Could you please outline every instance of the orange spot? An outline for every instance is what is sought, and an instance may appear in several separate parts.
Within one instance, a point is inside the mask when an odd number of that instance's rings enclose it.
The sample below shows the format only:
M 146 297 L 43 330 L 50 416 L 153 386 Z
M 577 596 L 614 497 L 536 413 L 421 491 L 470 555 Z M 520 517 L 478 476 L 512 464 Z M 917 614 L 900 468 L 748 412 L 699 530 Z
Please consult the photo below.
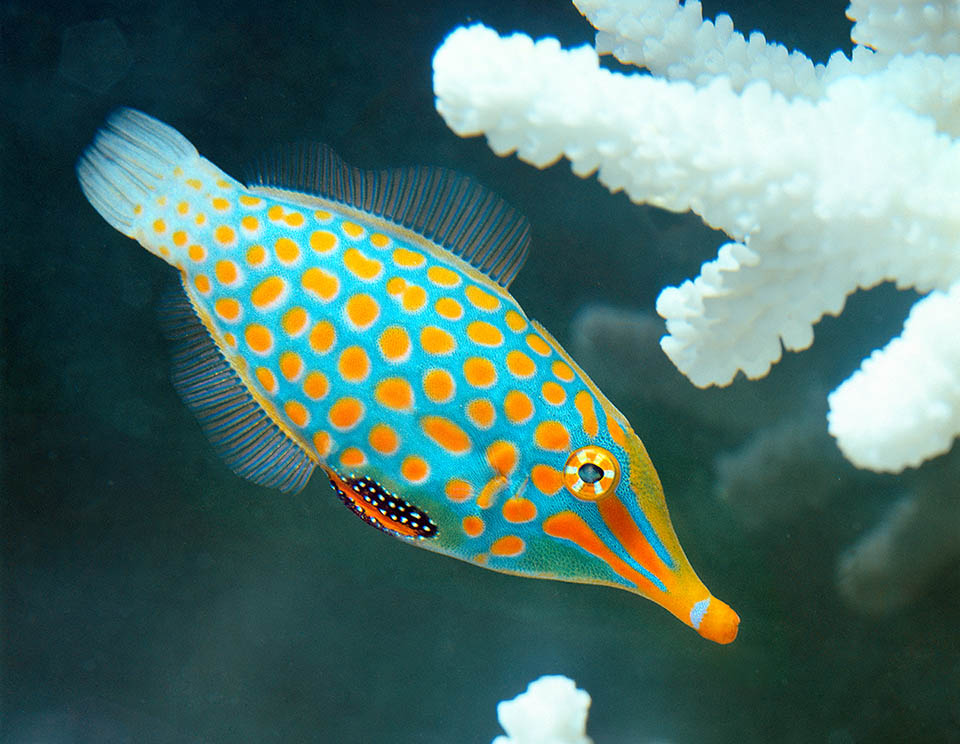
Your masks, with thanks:
M 310 233 L 309 241 L 311 248 L 315 251 L 321 253 L 325 253 L 333 250 L 338 245 L 338 237 L 333 233 L 327 230 L 317 230 Z
M 325 375 L 318 371 L 311 371 L 305 378 L 302 386 L 305 395 L 312 400 L 321 400 L 326 396 L 329 390 L 329 383 Z
M 165 196 L 161 196 L 156 199 L 156 201 L 157 205 L 161 206 L 165 206 L 167 202 L 167 197 Z
M 177 230 L 172 235 L 172 240 L 175 245 L 180 246 L 184 245 L 187 241 L 187 233 L 182 230 Z
M 309 421 L 309 413 L 303 405 L 297 401 L 287 401 L 284 406 L 284 410 L 289 419 L 298 427 L 305 427 Z
M 362 402 L 356 398 L 350 397 L 343 397 L 334 402 L 328 413 L 328 420 L 334 428 L 340 431 L 347 431 L 355 427 L 363 417 L 365 410 Z
M 648 579 L 618 556 L 606 545 L 579 515 L 570 511 L 564 511 L 553 515 L 544 520 L 542 527 L 546 534 L 553 537 L 570 541 L 606 563 L 618 574 L 634 585 L 650 594 L 655 594 L 660 592 Z
M 484 321 L 473 321 L 467 327 L 467 334 L 470 339 L 479 345 L 487 347 L 498 347 L 503 344 L 504 338 L 502 332 L 492 324 Z
M 181 215 L 186 215 L 190 212 L 190 207 L 189 203 L 185 201 L 180 201 L 176 207 L 176 211 Z M 140 213 L 135 210 L 135 213 L 139 214 Z
M 396 248 L 392 254 L 394 263 L 398 266 L 408 268 L 413 268 L 421 266 L 425 263 L 425 257 L 420 253 L 404 248 Z
M 401 300 L 401 304 L 404 309 L 409 312 L 416 312 L 422 309 L 426 305 L 427 299 L 426 291 L 422 287 L 415 285 L 409 285 L 403 292 Z
M 217 315 L 224 320 L 230 322 L 236 321 L 240 315 L 241 307 L 238 301 L 232 298 L 221 298 L 216 301 L 214 308 Z
M 504 504 L 502 508 L 502 512 L 505 520 L 512 523 L 524 523 L 532 521 L 537 516 L 537 510 L 535 504 L 528 499 L 514 496 L 508 499 Z
M 488 359 L 479 357 L 470 357 L 463 364 L 463 369 L 464 375 L 468 383 L 473 386 L 479 388 L 490 388 L 496 383 L 497 375 L 495 367 Z
M 369 374 L 371 365 L 369 358 L 365 350 L 359 346 L 351 346 L 344 349 L 341 353 L 338 360 L 338 372 L 345 381 L 357 383 L 363 381 Z
M 245 194 L 243 194 L 238 197 L 238 201 L 243 205 L 249 207 L 256 207 L 264 205 L 263 199 Z
M 510 329 L 515 332 L 521 332 L 527 328 L 527 322 L 521 314 L 514 310 L 510 309 L 505 314 L 505 322 Z
M 390 409 L 400 411 L 408 411 L 412 409 L 414 398 L 413 389 L 407 380 L 397 377 L 383 379 L 376 384 L 374 396 L 380 404 Z
M 489 509 L 494 503 L 498 495 L 506 488 L 507 482 L 506 478 L 500 475 L 496 475 L 485 484 L 477 498 L 477 504 L 480 509 Z
M 549 356 L 551 352 L 550 347 L 544 339 L 535 333 L 531 333 L 526 336 L 526 342 L 531 349 L 538 354 L 545 357 Z
M 574 404 L 581 417 L 582 425 L 585 433 L 592 438 L 596 436 L 598 432 L 599 426 L 595 410 L 593 397 L 586 391 L 584 390 L 577 393 L 574 398 Z
M 286 288 L 286 283 L 280 276 L 272 276 L 265 279 L 256 286 L 252 291 L 250 296 L 252 304 L 259 309 L 263 310 L 275 307 L 284 293 Z
M 164 245 L 160 245 L 158 248 L 158 251 L 161 256 L 165 258 L 169 258 L 170 252 L 168 248 Z
M 219 282 L 224 285 L 229 285 L 234 284 L 237 280 L 239 275 L 237 266 L 233 261 L 227 260 L 219 260 L 215 267 L 215 274 Z
M 342 222 L 342 229 L 345 234 L 354 239 L 360 238 L 366 233 L 363 227 L 353 222 L 347 221 Z
M 236 338 L 234 334 L 229 332 L 225 332 L 223 336 L 225 343 L 232 348 L 236 348 L 237 344 Z
M 491 468 L 498 474 L 504 476 L 508 476 L 512 474 L 517 466 L 518 458 L 518 451 L 516 447 L 512 442 L 505 440 L 497 440 L 487 447 L 486 452 L 486 459 Z
M 230 207 L 230 203 L 227 199 L 220 197 L 214 197 L 211 202 L 214 209 L 218 211 L 223 212 L 227 211 Z
M 194 219 L 196 225 L 201 226 L 205 225 L 207 220 L 206 215 L 202 213 L 198 213 Z
M 477 398 L 468 402 L 466 406 L 466 414 L 471 423 L 479 429 L 488 430 L 493 424 L 496 417 L 494 405 L 489 399 L 481 398 Z
M 464 532 L 470 537 L 478 537 L 484 532 L 485 526 L 484 522 L 480 517 L 473 515 L 468 515 L 462 519 L 462 527 Z
M 162 233 L 166 232 L 167 228 L 165 221 L 161 219 L 158 219 L 153 222 L 153 228 L 156 233 Z
M 328 320 L 321 320 L 314 325 L 310 333 L 308 342 L 312 350 L 320 354 L 328 352 L 333 346 L 336 340 L 336 334 L 334 326 Z
M 446 403 L 453 399 L 455 392 L 455 383 L 453 378 L 447 370 L 437 369 L 430 369 L 424 374 L 422 382 L 424 391 L 428 399 L 435 403 Z
M 201 262 L 205 260 L 207 254 L 206 250 L 202 245 L 196 244 L 192 244 L 188 247 L 187 254 L 190 259 L 195 262 Z
M 574 378 L 573 370 L 564 362 L 557 360 L 552 363 L 551 368 L 554 375 L 563 382 L 572 382 Z
M 514 557 L 523 553 L 525 549 L 525 543 L 520 537 L 513 535 L 507 535 L 496 540 L 490 547 L 490 553 L 497 556 L 506 557 Z
M 435 326 L 426 326 L 421 330 L 420 337 L 420 343 L 422 347 L 427 353 L 435 355 L 444 355 L 452 353 L 456 348 L 456 342 L 453 336 L 446 331 Z
M 510 390 L 506 395 L 504 399 L 504 412 L 507 418 L 511 423 L 518 424 L 524 424 L 532 418 L 534 411 L 533 403 L 527 394 L 518 390 Z
M 255 352 L 261 354 L 269 353 L 273 346 L 273 338 L 271 332 L 264 325 L 254 323 L 248 325 L 245 329 L 244 336 L 248 346 Z
M 297 337 L 305 330 L 309 320 L 307 312 L 304 307 L 296 306 L 287 310 L 282 317 L 281 324 L 285 332 L 292 337 Z
M 302 213 L 296 211 L 292 211 L 284 215 L 283 221 L 287 226 L 295 228 L 303 226 L 305 222 L 305 219 Z
M 366 455 L 357 447 L 347 447 L 340 453 L 339 460 L 344 467 L 351 468 L 359 467 L 367 463 Z
M 382 233 L 372 233 L 369 239 L 371 244 L 378 249 L 386 248 L 390 243 L 390 238 Z
M 436 313 L 442 317 L 449 320 L 458 320 L 462 317 L 464 312 L 461 304 L 452 298 L 444 297 L 437 300 L 434 306 Z
M 611 416 L 607 416 L 607 425 L 610 436 L 618 445 L 625 449 L 627 448 L 627 442 L 625 434 L 623 430 L 615 420 Z
M 449 288 L 455 287 L 459 285 L 461 280 L 459 275 L 455 272 L 445 267 L 433 265 L 427 271 L 427 276 L 430 281 L 438 286 Z
M 266 259 L 266 251 L 263 245 L 258 244 L 254 244 L 247 250 L 246 257 L 246 261 L 252 266 L 258 266 L 264 263 Z
M 444 449 L 452 454 L 461 455 L 469 451 L 471 447 L 471 441 L 466 432 L 450 419 L 440 416 L 429 415 L 421 417 L 420 424 L 422 429 L 428 438 Z
M 279 220 L 283 217 L 284 211 L 283 207 L 279 205 L 275 205 L 270 207 L 267 213 L 269 219 L 275 221 Z
M 511 350 L 507 355 L 506 360 L 506 364 L 509 371 L 516 377 L 525 379 L 533 376 L 536 372 L 536 366 L 532 359 L 524 353 L 518 350 Z
M 392 296 L 400 295 L 407 288 L 407 281 L 401 277 L 393 277 L 386 282 L 386 292 Z
M 279 364 L 281 373 L 285 379 L 291 382 L 296 381 L 301 375 L 304 369 L 304 364 L 302 358 L 296 353 L 292 351 L 284 351 L 279 358 Z
M 360 279 L 366 281 L 371 281 L 379 276 L 383 268 L 382 263 L 375 259 L 369 258 L 356 248 L 350 248 L 343 253 L 343 260 L 348 270 Z
M 322 431 L 317 431 L 313 437 L 313 443 L 319 457 L 324 458 L 330 453 L 333 443 L 329 433 Z
M 377 423 L 370 430 L 368 438 L 370 446 L 377 452 L 384 455 L 392 455 L 399 449 L 399 436 L 393 428 L 383 423 Z
M 474 285 L 470 285 L 465 290 L 465 294 L 468 300 L 472 304 L 478 309 L 489 312 L 499 309 L 500 305 L 500 301 L 496 297 Z
M 259 229 L 259 221 L 256 217 L 249 215 L 242 217 L 240 224 L 242 229 L 249 233 L 253 233 Z
M 458 478 L 454 478 L 447 481 L 444 490 L 447 498 L 454 502 L 461 503 L 471 499 L 473 495 L 473 486 L 468 481 Z
M 570 434 L 561 422 L 551 420 L 542 422 L 537 427 L 534 434 L 534 442 L 541 448 L 550 451 L 564 451 L 570 448 Z
M 340 282 L 338 278 L 333 274 L 323 269 L 316 267 L 312 267 L 304 271 L 301 277 L 301 285 L 307 292 L 324 302 L 328 302 L 335 298 L 339 291 Z
M 237 236 L 235 230 L 231 227 L 227 225 L 219 225 L 214 232 L 214 239 L 219 245 L 227 247 L 232 246 L 237 243 Z
M 258 367 L 255 371 L 255 375 L 262 388 L 268 393 L 272 395 L 276 393 L 278 389 L 278 382 L 273 372 L 265 367 Z
M 277 239 L 274 245 L 274 252 L 280 262 L 286 265 L 290 265 L 297 261 L 300 255 L 300 248 L 297 242 L 287 237 L 282 237 Z
M 231 189 L 232 187 L 230 182 L 222 178 L 218 178 L 215 182 L 218 187 L 225 189 Z
M 429 475 L 430 469 L 428 463 L 421 457 L 416 454 L 405 457 L 401 465 L 401 473 L 406 480 L 412 483 L 421 483 L 425 481 Z
M 141 214 L 143 210 L 143 206 L 141 204 L 137 204 L 134 208 L 134 213 L 135 215 L 139 215 Z
M 209 279 L 206 275 L 200 274 L 195 277 L 194 282 L 195 286 L 200 293 L 206 294 L 211 291 L 211 284 Z
M 410 338 L 406 330 L 399 326 L 388 326 L 380 335 L 378 341 L 378 346 L 383 357 L 387 360 L 393 362 L 400 362 L 406 360 L 409 356 L 411 349 L 411 343 Z
M 185 183 L 192 188 L 197 190 L 201 189 L 203 185 L 201 181 L 196 178 L 186 179 Z
M 350 322 L 358 330 L 365 330 L 371 326 L 379 316 L 380 310 L 379 305 L 371 295 L 364 293 L 360 293 L 352 296 L 347 300 L 345 307 L 345 311 Z
M 333 217 L 332 213 L 326 210 L 320 210 L 314 211 L 314 216 L 317 221 L 324 223 L 329 222 Z
M 541 394 L 545 401 L 550 404 L 556 406 L 562 405 L 566 399 L 566 391 L 558 383 L 551 381 L 543 383 L 541 390 Z
M 563 476 L 561 472 L 552 467 L 541 464 L 536 464 L 531 470 L 531 479 L 535 487 L 540 491 L 546 495 L 551 496 L 555 495 L 563 486 Z

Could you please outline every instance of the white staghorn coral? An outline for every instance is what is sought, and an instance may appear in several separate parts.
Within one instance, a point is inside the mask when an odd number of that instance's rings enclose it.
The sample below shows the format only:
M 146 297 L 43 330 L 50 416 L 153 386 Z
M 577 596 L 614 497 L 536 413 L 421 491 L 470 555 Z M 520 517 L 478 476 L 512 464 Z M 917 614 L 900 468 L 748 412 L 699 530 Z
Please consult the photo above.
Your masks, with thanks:
M 507 735 L 495 738 L 492 744 L 592 744 L 592 740 L 584 733 L 591 699 L 587 692 L 577 688 L 573 680 L 561 675 L 545 675 L 530 683 L 526 691 L 513 699 L 500 702 L 497 707 L 498 718 Z
M 503 38 L 481 25 L 455 30 L 434 55 L 434 85 L 438 110 L 455 132 L 463 136 L 485 133 L 493 150 L 543 167 L 565 156 L 580 177 L 594 172 L 611 191 L 624 190 L 632 200 L 676 211 L 691 210 L 732 238 L 694 280 L 663 290 L 656 305 L 669 330 L 660 345 L 676 366 L 698 386 L 725 385 L 740 371 L 752 378 L 765 376 L 783 348 L 800 351 L 813 343 L 813 325 L 826 313 L 839 314 L 849 293 L 886 281 L 932 295 L 919 301 L 916 314 L 940 318 L 940 337 L 914 333 L 913 350 L 922 347 L 922 369 L 937 375 L 891 374 L 899 359 L 894 343 L 879 355 L 889 363 L 868 363 L 831 398 L 831 428 L 847 458 L 860 467 L 896 472 L 946 451 L 960 431 L 960 336 L 960 205 L 960 9 L 948 0 L 854 0 L 849 11 L 857 44 L 851 60 L 838 52 L 823 66 L 754 34 L 745 40 L 727 16 L 703 22 L 700 3 L 660 0 L 577 0 L 577 6 L 598 29 L 597 46 L 563 51 L 555 39 L 532 40 L 521 34 Z M 600 68 L 596 50 L 648 68 L 653 75 L 620 75 Z M 897 396 L 907 400 L 912 416 L 886 417 L 883 407 Z

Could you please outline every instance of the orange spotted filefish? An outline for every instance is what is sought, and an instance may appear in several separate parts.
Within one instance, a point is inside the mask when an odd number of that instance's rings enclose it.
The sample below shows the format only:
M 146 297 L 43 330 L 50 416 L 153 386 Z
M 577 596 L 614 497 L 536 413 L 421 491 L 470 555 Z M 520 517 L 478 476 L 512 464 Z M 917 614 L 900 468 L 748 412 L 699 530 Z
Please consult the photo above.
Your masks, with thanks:
M 114 113 L 76 164 L 79 181 L 88 200 L 112 226 L 179 270 L 183 293 L 163 311 L 173 347 L 174 384 L 219 453 L 236 473 L 256 483 L 290 492 L 301 490 L 318 467 L 344 504 L 368 524 L 419 546 L 498 571 L 525 576 L 616 586 L 650 598 L 710 640 L 728 644 L 737 634 L 739 615 L 708 591 L 685 558 L 670 521 L 657 473 L 631 425 L 543 327 L 527 317 L 507 288 L 526 257 L 530 233 L 526 221 L 503 201 L 464 176 L 438 167 L 367 171 L 348 166 L 325 146 L 297 146 L 262 159 L 245 186 L 208 161 L 176 130 L 142 113 L 125 108 Z

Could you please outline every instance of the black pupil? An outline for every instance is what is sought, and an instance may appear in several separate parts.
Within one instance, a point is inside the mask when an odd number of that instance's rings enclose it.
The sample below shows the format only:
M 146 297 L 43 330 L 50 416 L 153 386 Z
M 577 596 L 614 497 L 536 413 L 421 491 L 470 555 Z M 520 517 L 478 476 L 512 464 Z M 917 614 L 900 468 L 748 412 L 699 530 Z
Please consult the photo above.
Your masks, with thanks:
M 592 463 L 585 463 L 579 467 L 578 474 L 582 482 L 590 484 L 595 483 L 601 479 L 603 475 L 603 472 L 600 467 Z

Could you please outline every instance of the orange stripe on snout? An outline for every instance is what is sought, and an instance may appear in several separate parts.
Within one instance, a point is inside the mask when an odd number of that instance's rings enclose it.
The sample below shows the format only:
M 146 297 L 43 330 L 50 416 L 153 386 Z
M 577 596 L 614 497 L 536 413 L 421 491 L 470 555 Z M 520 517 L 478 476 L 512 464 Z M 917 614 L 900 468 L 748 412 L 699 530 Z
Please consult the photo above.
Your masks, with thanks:
M 668 586 L 670 572 L 638 527 L 624 504 L 614 494 L 600 500 L 596 503 L 602 519 L 620 543 L 638 563 L 657 577 Z
M 580 516 L 570 511 L 562 511 L 546 519 L 543 524 L 544 532 L 553 537 L 568 540 L 606 563 L 618 574 L 649 596 L 662 593 L 660 589 L 615 554 L 586 523 Z

